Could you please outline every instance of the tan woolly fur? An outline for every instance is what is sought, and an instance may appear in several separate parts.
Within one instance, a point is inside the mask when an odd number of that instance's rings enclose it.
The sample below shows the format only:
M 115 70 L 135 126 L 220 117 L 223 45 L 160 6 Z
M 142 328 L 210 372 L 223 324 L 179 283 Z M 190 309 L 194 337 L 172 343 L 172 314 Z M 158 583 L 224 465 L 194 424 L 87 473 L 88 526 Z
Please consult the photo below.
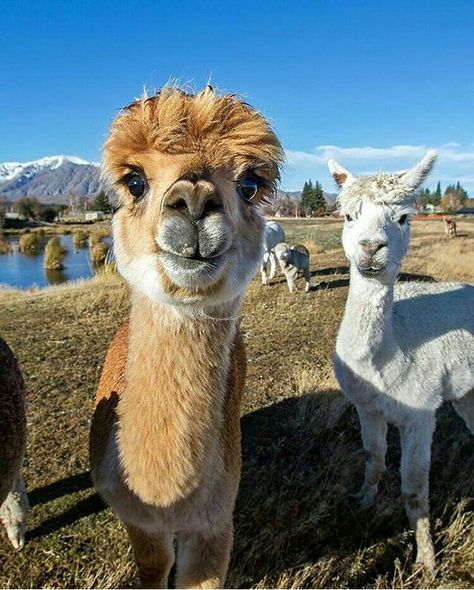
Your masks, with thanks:
M 232 515 L 240 477 L 240 407 L 246 372 L 245 351 L 238 324 L 241 298 L 262 257 L 265 225 L 256 205 L 274 191 L 283 157 L 281 146 L 265 118 L 233 95 L 219 95 L 208 86 L 197 94 L 188 94 L 176 88 L 166 88 L 152 98 L 143 97 L 122 110 L 114 122 L 104 146 L 103 173 L 116 192 L 118 208 L 113 220 L 114 246 L 118 269 L 131 286 L 131 315 L 110 346 L 99 385 L 90 438 L 90 453 L 94 485 L 127 527 L 143 587 L 165 587 L 176 555 L 176 587 L 199 588 L 221 588 L 225 581 L 233 537 Z M 140 197 L 134 197 L 129 180 L 147 185 Z M 250 200 L 245 198 L 246 182 L 256 189 Z

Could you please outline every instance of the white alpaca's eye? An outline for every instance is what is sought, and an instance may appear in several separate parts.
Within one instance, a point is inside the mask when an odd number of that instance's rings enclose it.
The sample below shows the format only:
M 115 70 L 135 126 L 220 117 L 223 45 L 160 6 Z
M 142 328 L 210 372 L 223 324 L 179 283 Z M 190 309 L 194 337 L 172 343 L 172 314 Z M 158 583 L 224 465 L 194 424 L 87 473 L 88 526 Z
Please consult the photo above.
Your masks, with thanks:
M 136 199 L 142 197 L 146 189 L 146 181 L 141 175 L 136 173 L 132 173 L 127 177 L 126 182 L 127 187 L 131 195 Z
M 346 214 L 345 216 L 345 220 L 349 222 L 352 221 L 353 221 L 353 219 L 350 215 Z
M 242 197 L 245 201 L 250 202 L 254 198 L 257 193 L 259 186 L 257 179 L 253 176 L 246 176 L 237 182 Z
M 398 220 L 398 222 L 400 225 L 404 225 L 406 222 L 408 218 L 407 214 L 403 214 Z

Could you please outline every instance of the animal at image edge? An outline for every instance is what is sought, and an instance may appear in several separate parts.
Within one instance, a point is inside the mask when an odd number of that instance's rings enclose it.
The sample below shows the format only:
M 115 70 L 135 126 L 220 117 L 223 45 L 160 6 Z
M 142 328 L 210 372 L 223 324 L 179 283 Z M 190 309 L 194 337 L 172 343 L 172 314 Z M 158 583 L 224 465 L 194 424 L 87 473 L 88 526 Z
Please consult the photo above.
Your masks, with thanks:
M 268 282 L 275 277 L 277 270 L 277 261 L 274 250 L 277 245 L 286 240 L 284 229 L 278 222 L 268 221 L 265 228 L 264 249 L 263 257 L 261 267 L 261 271 L 262 285 L 268 285 Z
M 95 487 L 125 524 L 143 587 L 166 587 L 171 567 L 176 560 L 176 586 L 186 588 L 216 588 L 224 585 L 233 538 L 232 515 L 240 477 L 240 409 L 245 377 L 245 351 L 237 319 L 243 294 L 261 261 L 265 223 L 255 207 L 274 191 L 283 157 L 282 147 L 264 117 L 232 95 L 219 96 L 209 86 L 194 96 L 168 87 L 153 97 L 140 99 L 123 109 L 113 123 L 103 151 L 103 172 L 116 188 L 119 207 L 113 219 L 114 248 L 118 269 L 131 288 L 131 314 L 110 345 L 99 385 L 90 436 L 90 456 Z
M 13 353 L 4 340 L 0 338 L 0 519 L 4 524 L 9 540 L 15 549 L 21 549 L 25 543 L 26 523 L 29 505 L 27 496 L 21 472 L 26 443 L 25 387 L 20 369 Z
M 300 272 L 303 274 L 305 282 L 305 292 L 309 292 L 310 288 L 310 255 L 308 249 L 302 245 L 290 246 L 285 243 L 280 243 L 275 248 L 275 255 L 282 271 L 285 276 L 290 293 L 297 290 L 296 280 Z
M 329 170 L 341 188 L 338 198 L 340 209 L 345 218 L 342 239 L 345 253 L 350 263 L 350 287 L 344 315 L 338 334 L 334 364 L 335 372 L 343 392 L 356 407 L 359 415 L 362 440 L 366 453 L 365 480 L 357 496 L 364 507 L 374 503 L 379 482 L 385 468 L 387 422 L 393 423 L 399 429 L 401 444 L 401 489 L 409 521 L 416 534 L 417 560 L 431 573 L 435 567 L 435 553 L 430 533 L 429 510 L 429 478 L 431 446 L 436 409 L 448 399 L 474 434 L 474 287 L 455 283 L 397 283 L 398 270 L 409 246 L 410 216 L 414 211 L 414 193 L 429 173 L 436 159 L 436 153 L 430 150 L 417 166 L 405 172 L 355 178 L 334 160 L 329 160 Z

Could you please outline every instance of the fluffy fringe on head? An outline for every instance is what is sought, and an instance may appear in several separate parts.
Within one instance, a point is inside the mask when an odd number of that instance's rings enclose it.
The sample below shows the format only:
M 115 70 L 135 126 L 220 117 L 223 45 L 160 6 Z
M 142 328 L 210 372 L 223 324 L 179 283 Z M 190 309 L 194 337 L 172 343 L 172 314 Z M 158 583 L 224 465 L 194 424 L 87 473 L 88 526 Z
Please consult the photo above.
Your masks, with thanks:
M 284 156 L 282 146 L 265 118 L 235 95 L 218 95 L 210 85 L 196 94 L 171 86 L 165 87 L 154 96 L 144 96 L 125 107 L 113 122 L 103 150 L 103 174 L 114 181 L 114 173 L 119 165 L 141 152 L 154 151 L 169 154 L 199 154 L 206 165 L 215 170 L 230 170 L 237 175 L 253 167 L 266 184 L 267 194 L 275 190 Z
M 377 204 L 389 206 L 396 206 L 408 214 L 416 212 L 414 192 L 422 183 L 430 173 L 437 158 L 437 151 L 429 150 L 418 164 L 409 170 L 392 173 L 381 173 L 355 178 L 334 160 L 329 160 L 328 164 L 329 170 L 336 181 L 342 188 L 338 196 L 337 203 L 341 211 L 349 214 L 358 212 L 363 201 L 370 201 Z
M 364 176 L 357 178 L 348 186 L 343 188 L 340 192 L 337 198 L 337 203 L 340 209 L 345 213 L 353 213 L 358 212 L 363 201 L 370 201 L 376 204 L 384 205 L 388 206 L 393 205 L 397 205 L 407 209 L 407 213 L 415 211 L 414 205 L 415 201 L 414 194 L 414 189 L 407 184 L 398 174 L 378 173 L 379 174 L 368 176 Z

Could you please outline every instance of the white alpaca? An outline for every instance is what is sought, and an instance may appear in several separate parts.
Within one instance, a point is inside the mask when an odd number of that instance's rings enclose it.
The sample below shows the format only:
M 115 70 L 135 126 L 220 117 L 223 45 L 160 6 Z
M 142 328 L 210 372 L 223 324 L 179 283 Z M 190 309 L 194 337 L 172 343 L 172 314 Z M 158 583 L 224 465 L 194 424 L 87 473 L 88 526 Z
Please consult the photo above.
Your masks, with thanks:
M 261 269 L 262 285 L 267 285 L 269 280 L 271 280 L 275 276 L 277 268 L 277 262 L 274 251 L 275 246 L 282 242 L 285 242 L 286 237 L 282 226 L 275 222 L 267 222 L 265 230 L 265 238 L 263 260 L 262 259 Z
M 398 272 L 409 243 L 409 216 L 413 211 L 413 193 L 430 171 L 436 158 L 436 152 L 430 151 L 417 166 L 409 171 L 356 178 L 333 160 L 328 161 L 330 172 L 342 188 L 338 198 L 345 221 L 343 232 L 343 246 L 350 265 L 350 288 L 344 316 L 338 335 L 334 363 L 335 372 L 343 392 L 357 407 L 366 457 L 365 480 L 357 496 L 364 507 L 374 503 L 379 481 L 385 467 L 387 421 L 393 423 L 400 431 L 402 451 L 401 469 L 402 493 L 410 525 L 416 530 L 417 558 L 429 571 L 433 570 L 435 562 L 429 522 L 429 476 L 431 445 L 436 410 L 445 400 L 449 399 L 474 434 L 474 286 L 449 283 L 396 283 Z
M 305 280 L 305 292 L 309 292 L 310 288 L 310 255 L 308 249 L 302 245 L 290 246 L 284 242 L 277 245 L 274 250 L 275 256 L 286 279 L 289 290 L 291 292 L 297 291 L 296 280 L 300 271 L 303 275 Z

